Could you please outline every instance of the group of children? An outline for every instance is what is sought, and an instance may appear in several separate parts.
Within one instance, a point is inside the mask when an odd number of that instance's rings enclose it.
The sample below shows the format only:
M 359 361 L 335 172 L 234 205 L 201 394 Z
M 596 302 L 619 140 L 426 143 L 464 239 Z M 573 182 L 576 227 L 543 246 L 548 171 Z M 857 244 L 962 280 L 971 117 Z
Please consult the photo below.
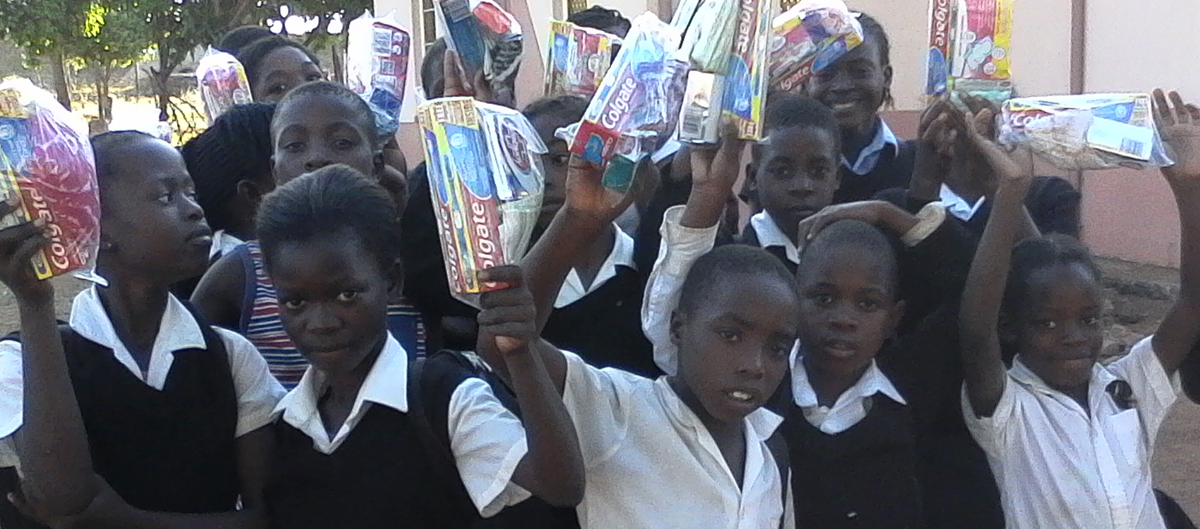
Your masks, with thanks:
M 244 63 L 257 103 L 233 108 L 180 150 L 142 133 L 114 132 L 93 137 L 102 212 L 97 274 L 108 282 L 78 294 L 67 323 L 55 321 L 53 284 L 35 279 L 28 258 L 48 240 L 40 221 L 0 230 L 0 278 L 18 300 L 21 330 L 0 343 L 0 527 L 242 528 L 518 527 L 655 528 L 1194 528 L 1173 500 L 1153 490 L 1149 462 L 1158 428 L 1176 396 L 1175 374 L 1183 366 L 1184 387 L 1199 387 L 1200 285 L 1200 113 L 1176 94 L 1156 93 L 1156 120 L 1176 163 L 1162 171 L 1178 202 L 1182 227 L 1180 299 L 1157 331 L 1113 364 L 1100 365 L 1102 294 L 1098 267 L 1078 240 L 1078 194 L 1062 179 L 1031 176 L 1032 161 L 995 143 L 994 108 L 978 98 L 936 101 L 923 114 L 918 139 L 901 142 L 877 113 L 891 97 L 888 36 L 873 18 L 860 14 L 865 42 L 812 79 L 801 94 L 772 93 L 765 114 L 765 140 L 750 145 L 727 136 L 717 148 L 665 147 L 639 172 L 637 189 L 616 202 L 600 183 L 600 168 L 573 156 L 553 131 L 580 120 L 588 102 L 566 95 L 533 101 L 522 109 L 545 143 L 546 197 L 532 247 L 522 263 L 483 271 L 481 280 L 504 285 L 469 308 L 449 296 L 424 164 L 412 168 L 378 139 L 370 108 L 348 89 L 327 81 L 310 51 L 260 28 L 237 29 L 220 44 Z M 475 95 L 455 56 L 435 43 L 420 70 L 427 97 Z M 629 29 L 619 13 L 595 7 L 575 15 L 575 23 L 617 32 Z M 734 185 L 754 212 L 740 231 Z

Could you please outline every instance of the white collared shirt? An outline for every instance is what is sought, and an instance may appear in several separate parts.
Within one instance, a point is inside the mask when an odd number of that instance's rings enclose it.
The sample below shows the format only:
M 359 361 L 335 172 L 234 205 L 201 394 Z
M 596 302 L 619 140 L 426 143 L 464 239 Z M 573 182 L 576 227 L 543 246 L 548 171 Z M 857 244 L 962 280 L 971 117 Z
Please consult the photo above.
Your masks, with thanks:
M 73 302 L 69 322 L 70 327 L 82 337 L 112 350 L 112 354 L 137 378 L 156 390 L 163 389 L 173 364 L 175 351 L 190 349 L 205 349 L 206 344 L 199 323 L 177 298 L 170 294 L 151 353 L 147 371 L 143 372 L 119 337 L 100 300 L 96 286 L 78 293 Z M 236 433 L 239 437 L 269 424 L 272 419 L 272 411 L 284 394 L 284 390 L 270 373 L 265 361 L 252 344 L 242 336 L 225 329 L 213 327 L 226 349 L 238 402 L 238 417 Z M 0 344 L 0 467 L 20 466 L 12 438 L 23 422 L 23 389 L 21 343 L 3 340 Z
M 746 455 L 741 488 L 707 428 L 670 387 L 665 376 L 654 381 L 613 368 L 599 369 L 588 365 L 576 355 L 564 352 L 568 365 L 563 397 L 564 403 L 575 424 L 586 472 L 586 495 L 577 510 L 582 529 L 637 528 L 678 529 L 777 529 L 785 512 L 784 481 L 765 441 L 783 420 L 766 409 L 758 409 L 745 418 Z
M 900 142 L 886 122 L 880 119 L 878 131 L 872 141 L 861 150 L 853 165 L 847 158 L 842 157 L 842 164 L 853 173 L 860 176 L 868 174 L 875 169 L 884 150 L 889 147 L 897 150 Z
M 940 191 L 939 203 L 943 205 L 948 213 L 957 218 L 965 222 L 970 220 L 984 203 L 986 199 L 983 195 L 977 199 L 974 204 L 969 203 L 967 200 L 956 193 L 946 185 L 942 184 Z
M 1090 414 L 1073 399 L 1049 387 L 1017 358 L 1009 371 L 1001 398 L 991 417 L 979 418 L 972 410 L 964 388 L 962 404 L 968 428 L 987 455 L 1001 493 L 1008 529 L 1162 529 L 1164 525 L 1152 490 L 1151 461 L 1157 433 L 1178 392 L 1153 351 L 1151 335 L 1132 347 L 1129 355 L 1107 366 L 1097 364 L 1093 369 L 1088 395 Z M 1128 383 L 1133 393 L 1133 408 L 1121 409 L 1106 389 L 1118 379 Z
M 750 223 L 757 235 L 760 246 L 764 249 L 772 247 L 781 247 L 785 249 L 787 259 L 795 264 L 799 264 L 801 250 L 796 243 L 787 237 L 777 223 L 765 210 L 754 215 L 750 219 Z
M 840 395 L 832 407 L 821 406 L 804 366 L 798 342 L 791 354 L 793 401 L 801 410 L 806 420 L 825 434 L 834 435 L 841 433 L 856 425 L 866 417 L 869 411 L 868 401 L 878 392 L 902 405 L 908 404 L 885 374 L 879 368 L 873 359 L 868 368 L 856 383 Z
M 239 246 L 245 242 L 237 237 L 231 235 L 224 230 L 218 230 L 212 234 L 212 244 L 209 254 L 209 260 L 212 261 L 222 256 L 230 253 Z
M 617 274 L 617 266 L 635 268 L 634 257 L 635 243 L 632 237 L 618 226 L 614 225 L 615 240 L 611 251 L 595 277 L 589 286 L 584 287 L 577 271 L 573 268 L 569 272 L 555 302 L 555 308 L 560 309 L 576 302 L 600 288 Z
M 487 383 L 477 378 L 469 378 L 456 388 L 450 399 L 448 414 L 448 430 L 451 447 L 460 476 L 477 509 L 485 517 L 493 516 L 505 507 L 518 503 L 529 497 L 529 493 L 511 481 L 515 469 L 527 452 L 525 433 L 519 419 L 500 403 Z M 332 454 L 341 446 L 372 406 L 383 405 L 408 414 L 408 355 L 396 339 L 389 333 L 386 343 L 363 383 L 348 417 L 333 438 L 329 438 L 318 408 L 318 401 L 326 387 L 324 376 L 310 365 L 298 385 L 281 400 L 275 410 L 282 420 L 313 439 L 313 448 L 324 454 Z

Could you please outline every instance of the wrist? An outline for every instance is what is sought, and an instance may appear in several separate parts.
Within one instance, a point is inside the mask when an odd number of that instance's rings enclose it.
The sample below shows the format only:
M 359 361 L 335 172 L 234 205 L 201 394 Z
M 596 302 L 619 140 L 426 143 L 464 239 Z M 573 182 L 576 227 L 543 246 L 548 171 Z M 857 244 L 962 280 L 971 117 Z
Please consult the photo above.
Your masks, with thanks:
M 729 197 L 728 190 L 719 191 L 712 189 L 694 188 L 690 194 L 680 220 L 680 225 L 688 228 L 705 229 L 710 228 L 718 224 L 724 212 Z
M 22 311 L 43 311 L 48 310 L 54 312 L 54 302 L 55 294 L 52 286 L 47 284 L 45 287 L 33 292 L 23 292 L 19 293 L 13 292 L 18 305 Z
M 919 223 L 918 217 L 907 212 L 889 203 L 880 202 L 878 216 L 881 227 L 885 228 L 894 233 L 902 235 L 906 233 Z

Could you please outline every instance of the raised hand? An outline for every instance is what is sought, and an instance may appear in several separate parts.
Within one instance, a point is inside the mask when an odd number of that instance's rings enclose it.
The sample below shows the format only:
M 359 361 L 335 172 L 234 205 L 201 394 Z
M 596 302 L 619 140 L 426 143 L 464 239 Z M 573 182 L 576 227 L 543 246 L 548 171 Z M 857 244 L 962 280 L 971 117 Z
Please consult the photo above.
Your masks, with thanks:
M 644 186 L 650 185 L 651 181 L 657 182 L 655 176 L 647 172 L 658 170 L 648 158 L 638 168 L 634 180 L 633 188 L 627 193 L 618 193 L 602 186 L 604 166 L 598 166 L 577 155 L 572 154 L 568 164 L 565 207 L 570 213 L 582 216 L 606 225 L 616 220 L 622 213 L 626 211 L 638 196 Z
M 0 230 L 0 280 L 11 290 L 18 301 L 44 301 L 53 299 L 54 293 L 51 283 L 37 279 L 31 261 L 34 255 L 50 241 L 45 232 L 47 226 L 44 220 L 39 219 Z M 14 201 L 0 202 L 0 219 L 5 219 L 16 211 L 18 204 Z
M 716 146 L 689 146 L 690 166 L 692 173 L 693 188 L 699 187 L 711 190 L 723 196 L 728 194 L 739 177 L 741 171 L 740 160 L 746 144 L 745 140 L 738 139 L 735 131 L 727 128 L 720 143 Z
M 481 311 L 478 315 L 479 331 L 479 343 L 482 353 L 494 347 L 496 352 L 506 356 L 517 353 L 528 352 L 530 343 L 538 337 L 537 312 L 533 296 L 526 284 L 522 268 L 513 264 L 484 270 L 478 274 L 481 281 L 506 285 L 504 289 L 483 293 L 480 298 Z
M 1168 95 L 1158 88 L 1154 93 L 1154 109 L 1160 135 L 1165 143 L 1171 147 L 1175 164 L 1161 169 L 1166 178 L 1177 180 L 1188 179 L 1200 179 L 1200 108 L 1192 104 L 1185 104 L 1179 93 L 1173 91 Z
M 829 206 L 800 222 L 797 233 L 799 241 L 802 245 L 814 237 L 827 226 L 839 220 L 858 220 L 885 229 L 901 236 L 920 221 L 914 216 L 886 201 L 862 201 Z
M 941 186 L 951 167 L 952 147 L 958 132 L 950 125 L 951 120 L 950 113 L 956 110 L 948 98 L 942 97 L 926 108 L 921 117 L 914 168 L 909 191 L 910 196 L 928 200 L 936 200 Z
M 1017 149 L 1010 154 L 990 136 L 996 114 L 992 108 L 983 108 L 975 112 L 951 114 L 952 123 L 960 133 L 965 135 L 965 144 L 973 150 L 994 172 L 999 185 L 1006 181 L 1021 181 L 1027 183 L 1032 179 L 1032 162 L 1031 153 L 1026 149 Z

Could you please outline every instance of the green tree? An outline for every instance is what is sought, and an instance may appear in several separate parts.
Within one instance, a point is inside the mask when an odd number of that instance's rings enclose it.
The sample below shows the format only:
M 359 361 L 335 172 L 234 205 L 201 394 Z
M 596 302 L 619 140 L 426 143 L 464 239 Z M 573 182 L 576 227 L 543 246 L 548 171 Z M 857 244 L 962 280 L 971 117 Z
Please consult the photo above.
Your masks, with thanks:
M 0 0 L 0 34 L 25 49 L 27 61 L 32 64 L 47 62 L 51 68 L 56 96 L 65 107 L 71 108 L 70 90 L 66 74 L 66 61 L 70 55 L 70 50 L 77 49 L 83 40 L 82 31 L 86 22 L 87 2 L 83 0 Z
M 317 21 L 316 28 L 303 37 L 305 45 L 314 50 L 328 49 L 333 61 L 330 72 L 335 80 L 340 83 L 344 82 L 344 68 L 342 61 L 346 44 L 346 28 L 351 20 L 361 15 L 364 11 L 372 9 L 372 0 L 293 0 L 279 3 L 290 7 L 290 14 L 305 17 L 315 17 Z
M 95 84 L 100 120 L 107 124 L 112 120 L 112 101 L 109 90 L 113 69 L 129 67 L 145 56 L 151 45 L 151 34 L 146 23 L 146 16 L 138 2 L 103 2 L 93 1 L 88 7 L 83 29 L 81 45 L 73 51 L 74 57 L 91 69 Z

